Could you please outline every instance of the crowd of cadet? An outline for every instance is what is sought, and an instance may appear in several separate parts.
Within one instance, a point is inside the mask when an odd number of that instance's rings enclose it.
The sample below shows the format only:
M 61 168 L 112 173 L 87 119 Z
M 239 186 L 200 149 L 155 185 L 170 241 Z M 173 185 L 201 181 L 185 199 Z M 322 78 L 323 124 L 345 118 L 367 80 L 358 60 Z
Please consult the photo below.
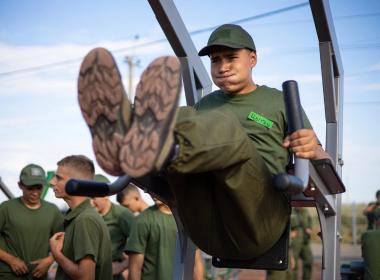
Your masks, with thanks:
M 65 184 L 70 179 L 83 179 L 109 183 L 108 179 L 100 174 L 94 174 L 94 167 L 92 161 L 83 155 L 73 155 L 64 158 L 58 162 L 58 167 L 52 180 L 46 183 L 45 171 L 40 165 L 29 164 L 21 170 L 18 185 L 22 192 L 21 196 L 2 203 L 0 207 L 0 279 L 144 279 L 172 279 L 175 253 L 177 227 L 170 208 L 159 200 L 153 197 L 154 205 L 150 206 L 142 197 L 138 188 L 130 183 L 116 198 L 120 205 L 115 204 L 107 197 L 88 198 L 68 195 L 65 190 Z M 310 249 L 311 217 L 304 208 L 295 208 L 291 217 L 291 244 L 292 268 L 286 273 L 294 278 L 297 273 L 297 259 L 303 259 L 303 279 L 310 279 L 312 264 L 312 254 Z M 55 205 L 40 198 L 43 188 L 49 183 L 57 198 L 64 199 L 70 209 L 63 214 Z M 200 250 L 197 249 L 195 258 L 194 279 L 204 279 L 205 275 Z M 275 273 L 271 276 L 269 271 L 268 279 L 281 279 Z
M 172 279 L 177 229 L 170 207 L 153 197 L 154 205 L 150 206 L 142 197 L 138 188 L 130 183 L 116 198 L 120 205 L 115 204 L 107 197 L 88 198 L 71 196 L 66 193 L 64 187 L 68 179 L 86 179 L 109 183 L 108 179 L 100 174 L 94 174 L 94 168 L 91 160 L 81 155 L 72 155 L 58 161 L 58 168 L 50 184 L 57 198 L 63 198 L 69 207 L 68 211 L 62 214 L 55 204 L 40 199 L 43 188 L 47 184 L 44 169 L 37 164 L 29 164 L 22 169 L 18 183 L 22 193 L 20 197 L 3 202 L 0 206 L 0 279 L 80 279 L 85 276 L 91 279 Z M 268 279 L 280 279 L 286 274 L 286 279 L 297 279 L 298 259 L 302 260 L 303 267 L 302 271 L 303 279 L 311 279 L 311 274 L 313 258 L 310 246 L 311 218 L 305 208 L 294 208 L 291 217 L 291 269 L 285 272 L 268 272 Z M 195 258 L 194 279 L 204 279 L 205 275 L 200 250 L 197 249 Z M 53 269 L 58 264 L 58 270 Z
M 44 169 L 36 164 L 29 164 L 22 169 L 18 183 L 23 195 L 19 197 L 3 202 L 0 206 L 0 279 L 151 279 L 172 279 L 175 254 L 177 228 L 172 214 L 168 206 L 153 197 L 154 205 L 150 206 L 144 201 L 137 187 L 132 184 L 116 196 L 121 205 L 114 204 L 108 197 L 92 198 L 68 195 L 65 190 L 65 184 L 70 179 L 93 180 L 103 182 L 109 182 L 107 178 L 100 174 L 94 174 L 94 166 L 92 161 L 83 155 L 73 155 L 64 158 L 58 162 L 58 167 L 52 180 L 47 183 Z M 56 205 L 41 199 L 43 188 L 49 183 L 57 198 L 63 199 L 70 209 L 62 214 Z M 204 279 L 203 266 L 199 249 L 195 255 L 194 279 Z

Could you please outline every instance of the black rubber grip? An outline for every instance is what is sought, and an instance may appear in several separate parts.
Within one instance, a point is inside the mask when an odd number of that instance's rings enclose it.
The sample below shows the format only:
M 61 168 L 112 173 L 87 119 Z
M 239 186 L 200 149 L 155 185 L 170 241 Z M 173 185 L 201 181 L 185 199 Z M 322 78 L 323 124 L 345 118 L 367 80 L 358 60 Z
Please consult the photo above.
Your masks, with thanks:
M 285 81 L 282 85 L 286 110 L 286 115 L 288 123 L 289 128 L 289 132 L 292 133 L 297 130 L 304 128 L 303 116 L 300 101 L 298 87 L 297 82 L 293 80 L 288 80 L 290 81 Z
M 303 182 L 299 177 L 285 173 L 281 173 L 274 176 L 273 183 L 274 185 L 277 190 L 282 192 L 286 192 L 290 194 L 298 194 L 304 191 L 304 186 Z
M 286 111 L 286 115 L 288 126 L 288 130 L 290 134 L 300 129 L 304 128 L 303 115 L 300 100 L 298 86 L 297 82 L 293 80 L 288 80 L 290 81 L 285 81 L 282 85 L 283 90 L 285 107 Z M 307 184 L 308 180 L 308 162 L 304 159 L 299 159 L 295 158 L 295 172 L 296 176 L 284 173 L 277 174 L 274 178 L 273 183 L 275 187 L 278 191 L 286 192 L 290 194 L 297 194 L 303 192 L 304 188 Z
M 89 181 L 84 180 L 70 179 L 66 184 L 66 192 L 70 195 L 81 196 L 98 197 L 102 197 L 106 196 L 110 193 L 110 189 L 108 184 L 103 182 Z

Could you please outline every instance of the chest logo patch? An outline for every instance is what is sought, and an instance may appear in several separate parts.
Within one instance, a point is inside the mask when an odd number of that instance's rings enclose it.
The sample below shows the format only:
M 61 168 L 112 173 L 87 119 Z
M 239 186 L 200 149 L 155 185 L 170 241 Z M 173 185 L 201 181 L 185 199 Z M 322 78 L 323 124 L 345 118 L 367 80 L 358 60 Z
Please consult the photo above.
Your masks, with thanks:
M 269 128 L 269 129 L 273 127 L 273 121 L 270 120 L 261 115 L 254 112 L 250 112 L 247 117 L 250 120 L 254 121 L 259 124 L 264 126 L 265 127 Z

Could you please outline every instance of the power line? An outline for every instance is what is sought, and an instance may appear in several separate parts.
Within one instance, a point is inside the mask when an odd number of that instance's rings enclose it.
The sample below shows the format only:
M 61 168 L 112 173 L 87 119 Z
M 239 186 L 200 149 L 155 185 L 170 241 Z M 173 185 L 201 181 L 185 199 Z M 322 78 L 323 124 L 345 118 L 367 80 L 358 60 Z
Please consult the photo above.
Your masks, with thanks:
M 42 70 L 74 63 L 80 61 L 84 58 L 82 57 L 76 58 L 35 66 L 14 70 L 0 73 L 0 78 L 14 75 Z M 229 22 L 235 24 L 243 23 L 256 20 L 297 9 L 304 7 L 309 5 L 309 2 L 304 2 L 302 3 L 274 10 L 260 14 Z M 156 44 L 163 43 L 167 42 L 167 37 L 159 39 L 151 40 L 146 42 L 113 50 L 112 52 L 115 53 L 125 52 L 132 49 L 137 48 L 141 48 Z M 380 44 L 376 43 L 374 44 L 352 45 L 342 46 L 342 49 L 376 49 L 380 48 Z M 337 17 L 336 19 L 351 19 L 355 17 L 366 17 L 379 16 L 380 13 L 369 13 L 365 14 L 358 14 L 342 16 Z M 290 50 L 286 53 L 291 54 L 297 54 L 317 51 L 317 48 L 313 47 L 307 48 L 301 48 L 294 50 Z M 213 30 L 220 25 L 208 27 L 188 32 L 191 35 L 196 35 L 207 32 L 213 31 Z M 290 24 L 302 22 L 309 22 L 312 20 L 301 20 L 297 21 L 292 21 L 272 23 L 273 24 Z
M 309 2 L 304 2 L 302 3 L 275 10 L 267 12 L 257 15 L 237 20 L 231 22 L 229 23 L 236 24 L 243 23 L 249 21 L 251 21 L 271 16 L 277 14 L 283 13 L 286 12 L 307 6 L 309 5 Z M 195 31 L 189 32 L 191 35 L 195 35 L 206 32 L 211 31 L 212 31 L 220 25 L 215 25 L 217 26 L 213 26 L 201 29 Z
M 314 19 L 300 19 L 298 20 L 294 20 L 278 21 L 274 22 L 256 23 L 255 25 L 257 26 L 270 27 L 278 25 L 290 25 L 304 23 L 312 23 Z M 375 12 L 377 13 L 367 13 L 355 14 L 339 16 L 334 16 L 333 19 L 335 21 L 347 20 L 351 20 L 355 18 L 361 18 L 378 17 L 380 16 L 380 12 Z
M 47 64 L 31 67 L 0 73 L 0 78 L 12 75 L 36 71 L 53 67 L 60 66 L 77 62 L 82 60 L 82 56 L 81 58 L 76 58 Z M 241 19 L 231 22 L 236 24 L 244 22 L 251 21 L 263 18 L 290 11 L 296 9 L 301 8 L 309 4 L 307 1 L 302 3 L 274 10 L 257 15 Z M 162 43 L 167 41 L 166 37 L 161 39 L 154 40 L 139 44 L 111 51 L 114 53 L 123 52 L 133 48 L 142 47 L 154 44 Z M 218 26 L 213 26 L 201 29 L 190 32 L 189 31 L 190 35 L 195 35 L 213 30 Z

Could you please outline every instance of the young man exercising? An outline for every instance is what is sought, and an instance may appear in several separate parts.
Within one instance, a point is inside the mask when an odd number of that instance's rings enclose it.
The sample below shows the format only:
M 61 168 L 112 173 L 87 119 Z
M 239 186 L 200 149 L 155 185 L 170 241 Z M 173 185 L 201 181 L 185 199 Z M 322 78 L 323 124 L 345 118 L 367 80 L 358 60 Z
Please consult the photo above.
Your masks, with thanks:
M 317 159 L 327 156 L 319 144 L 316 136 L 305 115 L 306 129 L 299 130 L 288 136 L 283 97 L 281 91 L 254 83 L 251 73 L 257 62 L 256 48 L 251 36 L 238 25 L 225 24 L 213 31 L 206 46 L 200 50 L 199 55 L 209 55 L 211 62 L 211 74 L 214 82 L 220 89 L 204 97 L 192 108 L 177 109 L 181 85 L 180 64 L 176 58 L 170 57 L 158 58 L 145 70 L 137 87 L 133 113 L 124 92 L 117 66 L 109 52 L 100 48 L 91 51 L 83 61 L 78 82 L 80 107 L 93 137 L 93 146 L 97 160 L 104 170 L 113 175 L 127 174 L 133 177 L 139 177 L 161 172 L 167 177 L 185 230 L 196 245 L 208 254 L 222 258 L 248 259 L 263 254 L 279 239 L 289 221 L 290 207 L 286 194 L 277 192 L 272 185 L 272 175 L 285 171 L 290 150 L 300 158 Z

